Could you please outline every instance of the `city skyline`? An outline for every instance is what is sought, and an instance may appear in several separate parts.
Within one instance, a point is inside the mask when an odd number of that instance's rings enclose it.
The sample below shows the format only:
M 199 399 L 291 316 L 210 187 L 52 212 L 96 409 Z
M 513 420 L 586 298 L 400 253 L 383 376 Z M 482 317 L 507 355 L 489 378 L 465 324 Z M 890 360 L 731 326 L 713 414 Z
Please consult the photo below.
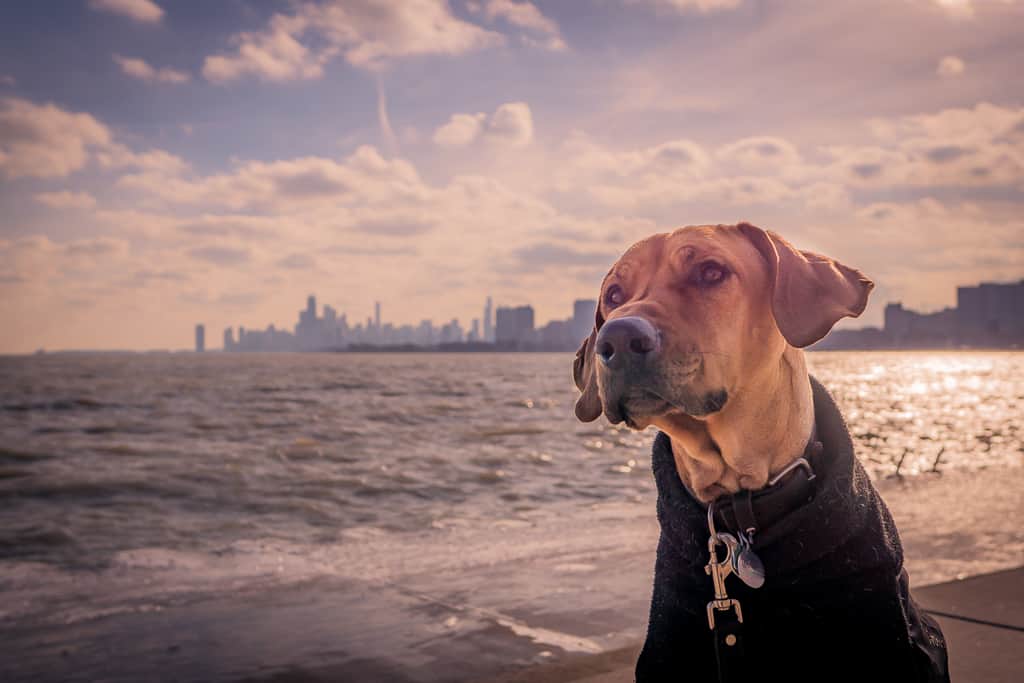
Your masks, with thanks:
M 594 299 L 574 300 L 570 318 L 549 320 L 543 327 L 536 327 L 533 307 L 529 304 L 493 307 L 492 296 L 487 296 L 482 308 L 483 316 L 472 319 L 468 327 L 464 327 L 459 319 L 453 318 L 436 327 L 432 318 L 420 319 L 417 324 L 397 324 L 383 320 L 381 301 L 373 302 L 374 316 L 350 324 L 347 313 L 339 311 L 329 304 L 324 304 L 320 316 L 316 294 L 310 294 L 292 329 L 272 323 L 262 328 L 231 326 L 223 329 L 223 351 L 319 351 L 366 347 L 387 347 L 406 346 L 426 348 L 460 344 L 479 345 L 489 344 L 507 350 L 563 349 L 578 343 L 591 330 L 597 305 Z M 195 326 L 195 351 L 203 352 L 205 344 L 205 325 L 200 323 Z
M 575 299 L 570 318 L 549 320 L 545 325 L 537 327 L 532 304 L 493 306 L 492 296 L 486 296 L 482 318 L 473 318 L 468 329 L 455 317 L 436 328 L 431 318 L 421 319 L 417 325 L 407 323 L 399 325 L 383 320 L 381 301 L 374 302 L 374 316 L 350 326 L 345 314 L 324 303 L 322 317 L 317 314 L 316 295 L 310 294 L 292 333 L 272 323 L 261 329 L 239 326 L 237 339 L 233 325 L 223 331 L 223 351 L 312 351 L 399 347 L 435 348 L 465 345 L 472 350 L 481 350 L 482 345 L 491 345 L 497 350 L 573 350 L 591 331 L 597 304 L 595 299 Z M 835 329 L 812 347 L 821 350 L 839 349 L 936 348 L 963 346 L 1019 348 L 1024 345 L 1024 279 L 1017 282 L 989 282 L 955 286 L 957 305 L 935 312 L 919 312 L 904 307 L 901 302 L 885 302 L 883 326 L 865 325 Z M 203 351 L 205 325 L 196 324 L 195 351 Z

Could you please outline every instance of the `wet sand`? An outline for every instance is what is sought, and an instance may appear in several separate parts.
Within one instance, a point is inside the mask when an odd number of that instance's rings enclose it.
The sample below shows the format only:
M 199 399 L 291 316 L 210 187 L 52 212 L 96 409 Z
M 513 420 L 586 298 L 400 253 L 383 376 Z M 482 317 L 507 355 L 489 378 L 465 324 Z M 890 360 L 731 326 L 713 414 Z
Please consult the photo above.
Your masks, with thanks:
M 531 519 L 505 520 L 486 529 L 454 528 L 427 534 L 352 539 L 306 574 L 291 569 L 286 557 L 273 581 L 219 581 L 216 590 L 171 592 L 154 601 L 141 586 L 138 609 L 112 613 L 50 615 L 51 619 L 0 620 L 0 680 L 134 680 L 485 682 L 580 680 L 608 683 L 627 680 L 646 625 L 657 529 L 652 502 L 593 505 L 585 515 L 560 515 L 557 508 Z M 879 482 L 879 487 L 900 526 L 913 588 L 1024 565 L 1024 538 L 1020 530 L 1024 468 L 1002 468 Z M 107 586 L 117 576 L 84 574 L 80 578 L 83 597 L 97 581 Z

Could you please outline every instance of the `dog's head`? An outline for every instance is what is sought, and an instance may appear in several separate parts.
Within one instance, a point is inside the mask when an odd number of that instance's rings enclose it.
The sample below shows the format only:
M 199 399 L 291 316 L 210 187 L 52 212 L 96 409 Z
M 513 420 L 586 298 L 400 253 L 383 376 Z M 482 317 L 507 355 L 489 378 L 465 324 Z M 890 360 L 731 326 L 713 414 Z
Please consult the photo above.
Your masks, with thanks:
M 779 235 L 742 222 L 738 225 L 688 227 L 652 236 L 631 246 L 612 267 L 602 282 L 593 331 L 577 351 L 573 377 L 581 393 L 574 410 L 581 421 L 593 421 L 603 412 L 612 423 L 624 422 L 632 428 L 643 429 L 659 416 L 678 411 L 698 419 L 720 411 L 734 395 L 780 362 L 787 345 L 802 348 L 824 337 L 840 318 L 862 314 L 874 284 L 858 271 L 828 257 L 796 249 Z

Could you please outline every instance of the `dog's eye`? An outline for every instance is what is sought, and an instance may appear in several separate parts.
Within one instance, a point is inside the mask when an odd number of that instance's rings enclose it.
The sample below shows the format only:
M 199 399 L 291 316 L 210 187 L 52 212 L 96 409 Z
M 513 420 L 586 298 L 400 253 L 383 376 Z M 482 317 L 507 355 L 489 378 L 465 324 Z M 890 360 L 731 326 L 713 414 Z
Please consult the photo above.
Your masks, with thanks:
M 706 262 L 700 266 L 698 273 L 698 277 L 700 284 L 707 286 L 719 284 L 727 276 L 727 272 L 724 266 L 714 262 Z
M 617 285 L 612 285 L 607 289 L 605 296 L 605 302 L 608 306 L 613 307 L 621 305 L 625 298 L 622 289 Z

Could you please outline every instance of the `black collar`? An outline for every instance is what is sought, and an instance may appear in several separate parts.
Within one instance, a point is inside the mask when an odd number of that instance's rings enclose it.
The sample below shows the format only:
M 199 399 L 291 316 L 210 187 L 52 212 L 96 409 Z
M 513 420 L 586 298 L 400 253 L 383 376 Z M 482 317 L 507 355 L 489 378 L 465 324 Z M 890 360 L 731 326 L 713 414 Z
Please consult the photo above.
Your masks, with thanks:
M 817 439 L 816 430 L 812 429 L 812 435 L 799 460 L 791 465 L 791 469 L 774 483 L 756 491 L 742 490 L 734 494 L 723 495 L 714 501 L 715 523 L 717 531 L 727 531 L 736 536 L 743 534 L 749 539 L 755 539 L 759 530 L 770 527 L 792 511 L 813 500 L 817 478 L 814 472 L 815 466 L 822 466 L 818 461 L 824 445 Z
M 821 443 L 820 452 L 811 455 L 815 478 L 809 483 L 802 472 L 796 472 L 776 489 L 752 494 L 758 501 L 754 512 L 757 528 L 753 542 L 770 575 L 787 574 L 824 556 L 862 528 L 867 510 L 858 502 L 875 495 L 866 474 L 855 458 L 852 441 L 840 411 L 827 391 L 815 378 L 811 377 L 817 439 Z M 706 507 L 692 496 L 679 478 L 668 435 L 659 431 L 653 444 L 652 465 L 658 492 L 658 514 L 664 540 L 672 547 L 678 562 L 694 565 L 694 581 L 707 582 L 702 567 L 706 561 L 708 536 Z M 723 504 L 721 514 L 722 529 L 741 529 L 733 509 Z

